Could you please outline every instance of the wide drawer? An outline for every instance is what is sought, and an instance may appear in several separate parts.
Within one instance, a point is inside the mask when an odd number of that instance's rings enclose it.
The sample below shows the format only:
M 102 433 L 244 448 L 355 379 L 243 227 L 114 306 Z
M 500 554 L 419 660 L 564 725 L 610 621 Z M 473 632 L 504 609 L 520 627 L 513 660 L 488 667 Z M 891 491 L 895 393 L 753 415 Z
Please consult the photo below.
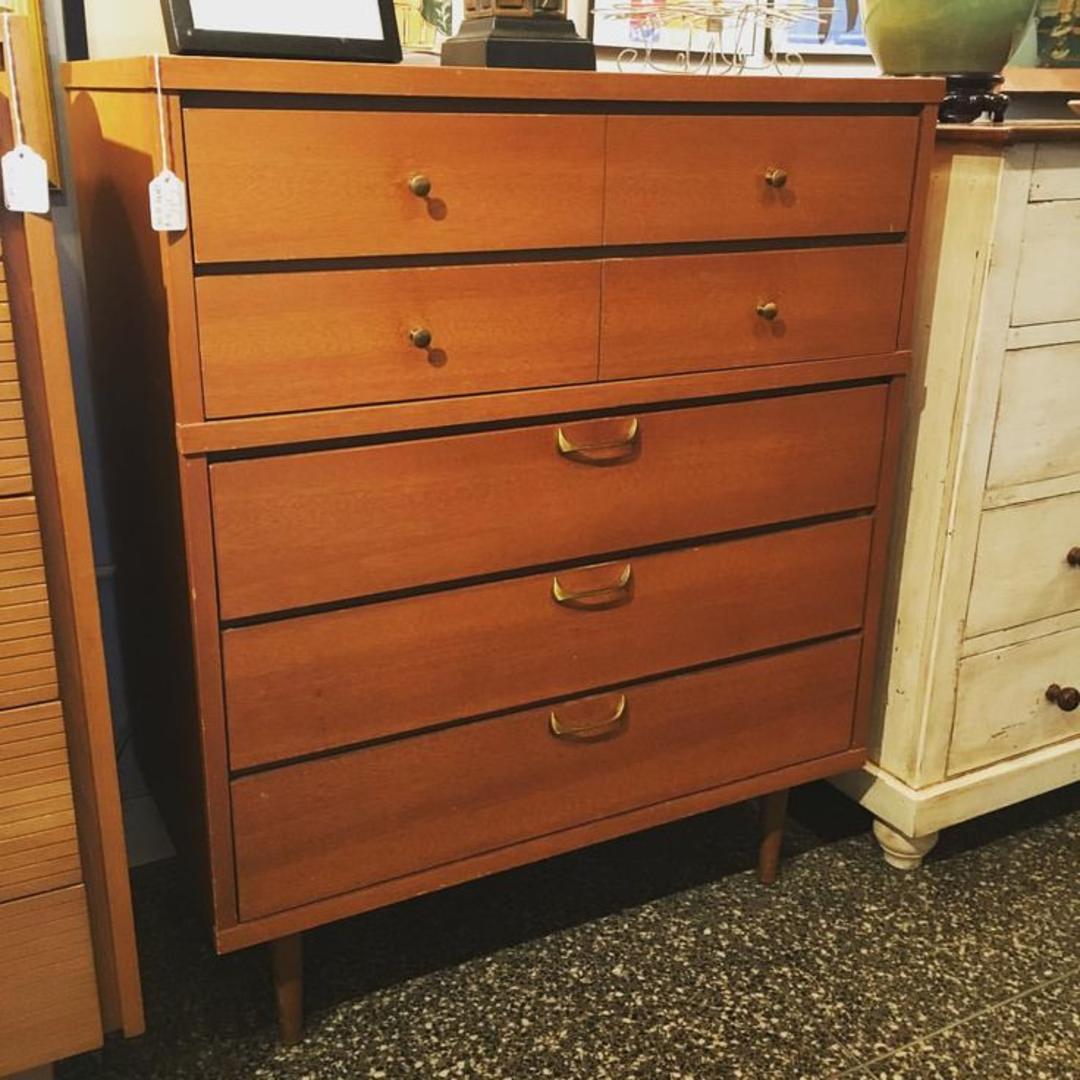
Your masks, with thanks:
M 850 743 L 860 639 L 848 638 L 546 708 L 464 725 L 241 778 L 231 785 L 240 917 L 249 919 L 656 803 L 846 749 Z
M 586 382 L 596 378 L 600 297 L 599 263 L 554 263 L 201 277 L 196 281 L 206 414 L 210 417 L 235 416 Z
M 906 245 L 895 245 L 616 260 L 605 263 L 600 375 L 604 378 L 619 378 L 895 351 L 906 261 Z
M 231 766 L 240 769 L 412 730 L 848 630 L 861 626 L 872 521 L 860 518 L 586 568 L 539 575 L 225 631 L 223 647 Z
M 374 255 L 597 245 L 602 237 L 603 116 L 501 115 L 265 109 L 200 109 L 185 109 L 184 126 L 195 259 L 200 262 L 305 259 Z
M 914 116 L 745 116 L 612 116 L 608 118 L 604 243 L 619 244 L 906 232 L 908 224 L 920 121 Z
M 212 464 L 210 469 L 221 615 L 227 619 L 631 549 L 647 545 L 871 506 L 876 498 L 887 387 L 881 384 L 848 389 L 779 396 L 604 419 Z
M 982 517 L 966 631 L 968 637 L 1080 609 L 1080 493 L 987 511 Z M 1070 565 L 1070 552 L 1076 565 Z
M 948 762 L 950 776 L 994 763 L 1080 734 L 1080 711 L 1065 711 L 1045 694 L 1050 685 L 1074 688 L 1080 687 L 1080 628 L 1041 637 L 1010 647 L 970 657 L 961 663 L 958 678 L 956 715 Z
M 1055 346 L 1029 349 L 1007 353 L 1004 366 L 988 481 L 989 487 L 1000 487 L 1080 473 L 1080 442 L 1076 418 L 1080 413 L 1080 342 Z

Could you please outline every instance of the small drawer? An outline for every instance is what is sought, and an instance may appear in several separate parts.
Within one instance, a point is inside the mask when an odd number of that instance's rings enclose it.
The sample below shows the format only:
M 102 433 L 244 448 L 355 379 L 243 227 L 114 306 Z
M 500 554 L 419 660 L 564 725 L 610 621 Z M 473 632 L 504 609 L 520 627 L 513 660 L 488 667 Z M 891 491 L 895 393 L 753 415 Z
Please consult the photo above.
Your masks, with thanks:
M 745 116 L 612 116 L 608 118 L 604 234 L 605 244 L 628 244 L 907 232 L 920 121 L 914 116 Z
M 590 567 L 538 575 L 224 631 L 223 646 L 231 767 L 242 769 L 574 693 L 857 628 L 861 625 L 872 523 L 868 516 L 834 523 Z
M 1011 352 L 1005 359 L 987 486 L 995 488 L 1080 473 L 1080 440 L 1077 436 L 1077 418 L 1080 414 L 1080 342 Z
M 860 647 L 859 638 L 849 638 L 544 708 L 428 733 L 349 753 L 246 776 L 231 784 L 240 918 L 251 919 L 629 811 L 849 748 Z
M 971 657 L 961 662 L 958 679 L 956 715 L 948 762 L 949 775 L 958 775 L 1080 734 L 1080 710 L 1069 711 L 1061 705 L 1073 704 L 1065 697 L 1049 701 L 1047 691 L 1050 687 L 1080 689 L 1080 628 L 1038 638 L 1013 646 Z
M 186 109 L 184 116 L 187 173 L 195 256 L 198 263 L 333 258 L 368 255 L 476 251 L 597 245 L 602 235 L 603 116 L 543 115 L 482 115 L 270 109 Z
M 212 464 L 210 470 L 221 616 L 230 619 L 637 548 L 648 545 L 873 506 L 876 496 L 887 387 L 879 384 L 856 388 L 789 395 L 593 420 Z
M 897 245 L 616 260 L 605 263 L 600 374 L 608 379 L 890 352 L 896 350 L 907 246 Z
M 1031 202 L 1057 200 L 1080 199 L 1080 148 L 1073 142 L 1057 143 L 1046 142 L 1037 144 L 1030 193 Z
M 1077 250 L 1080 243 L 1080 199 L 1064 201 L 1033 203 L 1028 205 L 1025 218 L 1024 234 L 1013 304 L 1012 325 L 1020 326 L 1080 320 L 1080 274 L 1076 273 L 1078 262 Z
M 599 263 L 557 263 L 201 277 L 196 281 L 206 416 L 227 417 L 587 382 L 596 378 L 600 292 Z
M 1080 494 L 1073 494 L 984 512 L 982 517 L 966 631 L 969 637 L 1080 609 Z

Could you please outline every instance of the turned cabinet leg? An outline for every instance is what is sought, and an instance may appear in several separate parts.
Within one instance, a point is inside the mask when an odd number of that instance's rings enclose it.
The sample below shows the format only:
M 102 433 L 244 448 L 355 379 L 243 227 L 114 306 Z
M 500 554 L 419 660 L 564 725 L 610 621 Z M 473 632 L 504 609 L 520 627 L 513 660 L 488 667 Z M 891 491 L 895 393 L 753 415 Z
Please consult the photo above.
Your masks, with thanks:
M 874 820 L 873 833 L 882 849 L 885 860 L 890 866 L 907 871 L 917 869 L 921 864 L 925 856 L 937 844 L 940 833 L 935 832 L 919 837 L 910 837 L 898 831 L 879 819 Z
M 301 1040 L 303 1028 L 303 987 L 302 934 L 295 934 L 274 940 L 270 945 L 272 960 L 274 985 L 281 1041 L 286 1045 L 292 1045 Z
M 761 801 L 761 837 L 759 850 L 758 881 L 765 885 L 771 885 L 777 879 L 789 791 L 785 789 L 764 796 Z

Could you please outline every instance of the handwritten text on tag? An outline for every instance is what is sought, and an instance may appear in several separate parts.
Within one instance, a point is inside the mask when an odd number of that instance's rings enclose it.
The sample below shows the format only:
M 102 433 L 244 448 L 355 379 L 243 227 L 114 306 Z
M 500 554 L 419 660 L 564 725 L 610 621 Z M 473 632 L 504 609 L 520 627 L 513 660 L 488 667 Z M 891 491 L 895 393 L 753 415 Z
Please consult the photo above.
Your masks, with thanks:
M 149 184 L 151 226 L 155 231 L 164 232 L 185 231 L 187 227 L 187 208 L 184 182 L 169 169 L 163 169 Z
M 47 213 L 50 209 L 47 169 L 46 161 L 26 144 L 19 144 L 0 158 L 0 170 L 2 174 L 4 204 L 7 210 L 37 213 Z

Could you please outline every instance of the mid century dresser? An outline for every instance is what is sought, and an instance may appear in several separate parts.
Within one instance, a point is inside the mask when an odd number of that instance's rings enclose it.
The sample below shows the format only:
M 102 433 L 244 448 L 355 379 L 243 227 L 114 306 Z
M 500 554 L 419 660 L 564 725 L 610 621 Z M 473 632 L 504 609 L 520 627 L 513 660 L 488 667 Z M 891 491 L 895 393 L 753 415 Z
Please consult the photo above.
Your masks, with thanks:
M 1080 373 L 1080 122 L 1021 122 L 1007 125 L 941 129 L 930 189 L 923 293 L 918 305 L 916 359 L 921 392 L 913 397 L 910 510 L 899 575 L 899 601 L 888 670 L 871 732 L 868 767 L 838 779 L 839 784 L 876 815 L 875 831 L 890 864 L 916 868 L 947 826 L 1080 779 Z
M 146 185 L 162 165 L 153 64 L 147 59 L 70 65 L 66 71 L 101 402 L 105 409 L 133 701 L 143 717 L 142 756 L 174 831 L 195 854 L 219 951 L 272 941 L 284 1037 L 299 1036 L 300 936 L 307 927 L 747 797 L 768 794 L 761 874 L 773 876 L 786 789 L 862 763 L 904 402 L 916 251 L 938 81 L 683 78 L 162 58 L 161 75 L 170 165 L 186 180 L 190 228 L 167 235 L 150 231 Z

